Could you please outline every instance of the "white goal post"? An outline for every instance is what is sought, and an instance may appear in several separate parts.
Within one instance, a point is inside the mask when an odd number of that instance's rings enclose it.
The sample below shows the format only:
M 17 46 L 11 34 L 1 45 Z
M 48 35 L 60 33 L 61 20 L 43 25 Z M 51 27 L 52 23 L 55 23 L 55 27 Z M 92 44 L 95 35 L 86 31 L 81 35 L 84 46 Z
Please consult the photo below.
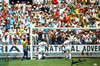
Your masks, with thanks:
M 78 30 L 82 30 L 83 28 L 83 30 L 88 29 L 92 29 L 97 30 L 95 29 L 100 29 L 100 28 L 92 28 L 94 27 L 90 28 L 86 28 L 82 27 L 78 28 L 64 27 L 56 27 L 58 28 L 50 27 L 31 27 L 30 30 L 30 43 L 31 43 L 30 47 L 31 51 L 30 49 L 31 52 L 30 56 L 31 54 L 31 59 L 33 59 L 33 55 L 32 44 L 33 46 L 32 41 L 32 32 L 34 28 L 34 30 L 37 29 L 50 29 L 54 30 L 58 29 L 62 30 L 60 29 L 65 30 L 69 30 L 67 29 L 71 30 L 74 29 Z

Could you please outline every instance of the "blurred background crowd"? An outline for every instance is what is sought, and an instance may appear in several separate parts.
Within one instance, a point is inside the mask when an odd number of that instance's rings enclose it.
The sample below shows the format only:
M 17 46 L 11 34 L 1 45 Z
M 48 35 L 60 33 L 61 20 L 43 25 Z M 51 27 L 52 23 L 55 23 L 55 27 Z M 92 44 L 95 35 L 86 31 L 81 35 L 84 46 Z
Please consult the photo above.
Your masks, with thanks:
M 100 28 L 100 1 L 98 0 L 62 0 L 34 0 L 33 3 L 32 5 L 32 3 L 28 1 L 24 1 L 20 2 L 21 1 L 16 1 L 16 3 L 12 1 L 11 4 L 4 2 L 6 1 L 0 2 L 0 44 L 3 45 L 17 45 L 22 43 L 22 39 L 25 38 L 28 40 L 28 44 L 30 44 L 30 28 L 33 27 L 55 27 L 53 28 L 62 27 L 66 28 L 68 27 L 75 28 L 73 27 L 81 28 L 79 27 L 88 28 Z M 46 29 L 42 30 L 34 30 L 33 29 L 32 34 L 33 32 L 32 37 L 35 38 L 31 40 L 34 41 L 33 44 L 37 45 L 40 41 L 44 39 L 47 43 L 52 44 L 62 44 L 66 39 L 67 37 L 70 41 L 71 39 L 71 44 L 75 45 L 82 44 L 100 44 L 100 29 L 96 29 L 94 30 L 90 29 L 78 30 L 72 29 L 74 30 L 51 30 Z

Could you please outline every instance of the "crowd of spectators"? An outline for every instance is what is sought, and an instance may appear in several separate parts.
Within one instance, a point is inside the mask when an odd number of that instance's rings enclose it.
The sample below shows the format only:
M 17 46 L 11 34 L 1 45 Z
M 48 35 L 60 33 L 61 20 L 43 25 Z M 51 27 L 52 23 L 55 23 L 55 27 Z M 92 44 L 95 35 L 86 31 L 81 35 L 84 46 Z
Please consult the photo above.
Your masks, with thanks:
M 92 3 L 87 5 L 83 3 L 71 3 L 64 1 L 57 3 L 59 2 L 54 3 L 56 2 L 50 3 L 52 2 L 43 2 L 30 4 L 30 2 L 24 2 L 24 1 L 20 3 L 18 0 L 17 3 L 12 2 L 12 4 L 5 3 L 5 0 L 2 4 L 2 7 L 0 7 L 0 44 L 5 45 L 16 45 L 21 44 L 23 38 L 26 38 L 28 40 L 28 44 L 30 44 L 30 28 L 33 27 L 55 27 L 53 28 L 62 27 L 66 28 L 68 27 L 72 27 L 72 28 L 76 27 L 81 28 L 79 27 L 87 28 L 85 27 L 92 28 L 100 28 L 100 6 L 98 4 Z M 92 30 L 87 29 L 81 30 L 50 30 L 44 29 L 46 30 L 42 30 L 36 31 L 34 30 L 32 31 L 33 35 L 32 35 L 35 39 L 34 44 L 38 44 L 38 42 L 39 42 L 43 39 L 49 43 L 50 44 L 61 44 L 65 41 L 66 37 L 70 39 L 71 40 L 71 44 L 100 44 L 100 29 Z

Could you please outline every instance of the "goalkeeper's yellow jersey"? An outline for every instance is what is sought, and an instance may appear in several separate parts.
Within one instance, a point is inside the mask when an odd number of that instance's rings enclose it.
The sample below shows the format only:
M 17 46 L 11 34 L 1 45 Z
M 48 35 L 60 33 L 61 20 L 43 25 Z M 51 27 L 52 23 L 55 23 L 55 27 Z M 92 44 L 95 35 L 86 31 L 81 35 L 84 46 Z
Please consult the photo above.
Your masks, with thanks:
M 23 41 L 22 40 L 23 49 L 26 49 L 27 47 L 27 40 Z

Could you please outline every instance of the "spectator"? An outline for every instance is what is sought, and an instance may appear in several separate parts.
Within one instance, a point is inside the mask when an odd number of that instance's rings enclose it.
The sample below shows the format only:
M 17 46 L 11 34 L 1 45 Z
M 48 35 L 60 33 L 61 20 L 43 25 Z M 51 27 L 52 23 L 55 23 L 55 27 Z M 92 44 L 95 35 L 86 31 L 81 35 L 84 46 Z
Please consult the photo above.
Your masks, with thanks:
M 56 36 L 54 32 L 51 36 L 52 44 L 55 44 L 56 40 Z
M 73 33 L 72 32 L 70 36 L 69 34 L 69 39 L 71 44 L 73 45 L 74 43 L 74 37 L 75 37 Z
M 88 32 L 85 32 L 82 37 L 86 40 L 90 35 L 89 36 Z
M 10 35 L 8 44 L 11 45 L 13 45 L 13 39 L 11 33 Z
M 10 29 L 10 25 L 9 21 L 7 21 L 5 26 L 6 30 Z
M 97 39 L 97 44 L 100 45 L 100 39 Z
M 95 3 L 95 0 L 90 0 L 90 3 L 93 4 Z
M 20 37 L 24 32 L 24 28 L 22 27 L 20 27 L 19 32 Z
M 32 7 L 32 6 L 28 0 L 26 7 L 28 11 L 30 11 Z
M 69 5 L 71 2 L 71 0 L 66 0 L 66 1 Z
M 34 44 L 37 45 L 38 44 L 38 40 L 39 41 L 43 38 L 39 38 L 39 35 L 34 32 L 36 31 L 32 31 L 32 40 L 34 40 Z
M 95 28 L 93 27 L 99 28 L 100 26 L 100 21 L 99 17 L 100 7 L 99 5 L 97 5 L 97 1 L 99 1 L 100 0 L 91 1 L 93 0 L 77 0 L 78 3 L 76 4 L 70 0 L 54 0 L 52 1 L 54 4 L 51 3 L 51 0 L 45 0 L 43 3 L 43 0 L 34 0 L 34 3 L 32 4 L 29 2 L 24 2 L 20 3 L 18 0 L 17 3 L 13 2 L 11 3 L 13 4 L 8 4 L 4 2 L 0 11 L 0 33 L 2 38 L 3 36 L 3 40 L 7 40 L 8 39 L 4 39 L 6 33 L 11 34 L 11 35 L 13 38 L 16 33 L 17 39 L 19 36 L 23 36 L 25 34 L 29 45 L 30 38 L 29 40 L 30 34 L 30 28 L 33 27 L 55 27 L 53 28 L 61 27 L 65 27 L 65 28 L 69 27 L 73 28 L 77 27 L 78 28 L 82 27 L 87 28 Z M 85 42 L 88 37 L 89 37 L 91 38 L 88 38 L 92 40 L 92 44 L 96 44 L 99 40 L 99 34 L 98 34 L 100 30 L 97 29 L 95 30 L 90 29 L 92 30 L 87 29 L 83 30 L 63 30 L 63 33 L 62 30 L 55 30 L 51 31 L 47 29 L 39 31 L 35 31 L 34 35 L 38 35 L 38 37 L 35 41 L 39 42 L 40 41 L 43 39 L 45 39 L 48 43 L 52 44 L 56 42 L 58 43 L 62 43 L 66 37 L 63 36 L 67 34 L 70 36 L 70 39 L 72 37 L 76 39 L 74 42 L 77 42 L 74 44 L 77 44 L 78 39 L 82 44 L 86 44 Z M 16 44 L 17 44 L 17 40 L 13 40 L 13 43 Z M 70 33 L 71 31 L 73 34 L 71 37 Z M 76 0 L 72 0 L 75 1 L 76 3 Z M 61 38 L 61 41 L 57 41 L 60 40 Z M 81 3 L 82 1 L 83 3 L 83 4 Z M 95 6 L 96 3 L 97 6 Z M 78 36 L 78 37 L 76 36 L 77 34 Z M 22 40 L 22 38 L 19 39 Z M 82 39 L 83 37 L 84 39 L 84 40 Z M 65 2 L 67 1 L 68 3 Z M 8 34 L 7 37 L 9 36 Z M 74 35 L 75 37 L 72 36 Z M 82 38 L 77 38 L 80 37 Z M 90 3 L 88 2 L 90 1 Z M 5 43 L 4 41 L 3 43 Z M 60 4 L 57 4 L 58 3 Z M 84 5 L 86 6 L 83 6 Z
M 92 35 L 90 37 L 92 41 L 92 44 L 96 44 L 96 37 L 95 33 L 92 33 Z
M 59 32 L 56 37 L 57 39 L 57 44 L 61 44 L 61 42 L 62 36 Z
M 86 42 L 84 38 L 82 38 L 81 43 L 82 44 L 86 44 Z
M 91 22 L 90 27 L 95 27 L 95 26 L 94 22 Z
M 17 43 L 17 45 L 21 45 L 22 43 L 22 42 L 21 38 L 18 38 Z
M 57 4 L 58 2 L 58 0 L 53 0 L 53 4 Z
M 6 32 L 6 36 L 5 34 L 2 39 L 3 45 L 8 45 L 8 34 Z
M 52 44 L 52 32 L 50 30 L 48 34 L 48 40 L 49 38 L 48 43 L 51 44 Z
M 16 34 L 14 34 L 13 41 L 14 45 L 17 45 L 17 42 L 18 38 Z
M 10 24 L 13 25 L 14 25 L 14 18 L 12 16 L 10 19 Z
M 76 35 L 74 39 L 74 44 L 77 45 L 81 44 L 80 39 L 78 35 Z
M 54 24 L 50 22 L 49 23 L 48 27 L 54 27 Z
M 97 39 L 100 39 L 100 31 L 97 36 Z
M 47 42 L 47 34 L 45 34 L 45 31 L 42 35 L 42 39 L 46 42 Z
M 86 44 L 91 44 L 92 42 L 91 38 L 89 36 L 86 40 Z
M 2 37 L 0 33 L 0 45 L 2 45 Z
M 17 3 L 15 5 L 16 9 L 20 10 L 21 9 L 21 5 L 19 1 L 17 1 Z

